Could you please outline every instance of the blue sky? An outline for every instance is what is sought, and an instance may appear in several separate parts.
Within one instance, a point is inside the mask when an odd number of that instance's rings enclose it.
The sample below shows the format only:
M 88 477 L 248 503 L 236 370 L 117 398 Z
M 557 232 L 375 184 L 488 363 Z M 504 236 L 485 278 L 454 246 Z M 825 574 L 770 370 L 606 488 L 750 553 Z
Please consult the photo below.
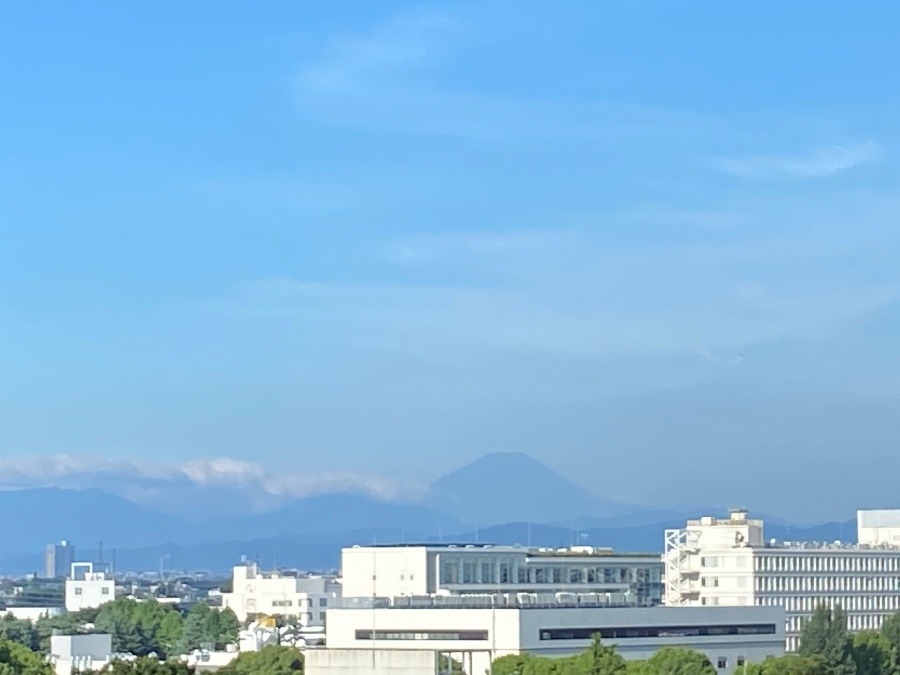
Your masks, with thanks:
M 129 471 L 227 481 L 263 475 L 275 491 L 353 485 L 385 494 L 412 493 L 428 480 L 492 450 L 523 450 L 607 497 L 677 506 L 741 504 L 798 518 L 849 517 L 856 506 L 897 506 L 893 473 L 900 430 L 896 404 L 900 390 L 900 231 L 897 6 L 888 2 L 862 8 L 836 3 L 526 2 L 481 3 L 213 2 L 10 4 L 0 8 L 0 468 L 6 485 L 89 482 L 92 471 Z

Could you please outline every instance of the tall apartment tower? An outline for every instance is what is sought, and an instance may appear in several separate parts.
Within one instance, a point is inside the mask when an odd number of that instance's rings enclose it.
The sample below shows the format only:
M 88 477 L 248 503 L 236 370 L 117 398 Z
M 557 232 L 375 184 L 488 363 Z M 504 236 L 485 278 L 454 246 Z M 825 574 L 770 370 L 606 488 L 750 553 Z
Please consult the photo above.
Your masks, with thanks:
M 70 568 L 75 559 L 75 547 L 69 542 L 64 540 L 57 544 L 51 544 L 47 546 L 45 554 L 45 572 L 44 576 L 47 578 L 64 578 L 68 576 Z

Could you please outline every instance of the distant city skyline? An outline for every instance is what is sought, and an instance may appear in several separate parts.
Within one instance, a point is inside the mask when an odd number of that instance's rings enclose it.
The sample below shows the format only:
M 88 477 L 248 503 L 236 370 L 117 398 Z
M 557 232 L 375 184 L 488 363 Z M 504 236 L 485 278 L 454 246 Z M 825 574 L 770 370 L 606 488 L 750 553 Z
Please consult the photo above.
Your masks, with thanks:
M 857 507 L 899 507 L 891 471 L 900 438 L 900 210 L 894 20 L 900 6 L 869 13 L 810 2 L 695 7 L 643 1 L 622 4 L 509 2 L 270 3 L 265 7 L 205 2 L 145 6 L 69 4 L 44 13 L 22 3 L 0 7 L 0 126 L 0 489 L 45 485 L 94 488 L 123 475 L 143 486 L 268 486 L 275 493 L 358 491 L 394 500 L 420 494 L 432 480 L 492 451 L 522 451 L 605 499 L 678 508 L 707 504 L 744 505 L 801 521 L 850 518 Z

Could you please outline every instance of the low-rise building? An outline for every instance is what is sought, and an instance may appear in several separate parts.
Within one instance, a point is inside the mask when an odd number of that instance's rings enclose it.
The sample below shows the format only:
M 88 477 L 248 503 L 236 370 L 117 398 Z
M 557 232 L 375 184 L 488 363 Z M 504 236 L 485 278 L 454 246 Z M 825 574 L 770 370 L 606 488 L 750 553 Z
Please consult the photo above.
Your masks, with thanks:
M 466 664 L 470 673 L 486 672 L 493 658 L 525 652 L 552 658 L 584 652 L 594 635 L 599 635 L 605 644 L 614 645 L 625 659 L 647 659 L 663 647 L 685 647 L 704 653 L 720 673 L 739 673 L 742 665 L 785 653 L 784 609 L 777 607 L 692 608 L 688 607 L 608 607 L 579 604 L 568 597 L 471 596 L 421 598 L 413 607 L 407 598 L 342 600 L 339 607 L 330 608 L 326 631 L 326 649 L 307 651 L 307 671 L 310 675 L 372 673 L 372 666 L 386 651 L 442 653 Z M 418 667 L 426 667 L 435 660 L 422 657 Z
M 112 660 L 112 636 L 108 634 L 80 634 L 78 635 L 53 635 L 50 639 L 50 651 L 48 659 L 55 672 L 59 675 L 70 675 L 74 672 L 91 671 L 98 671 Z
M 279 615 L 294 618 L 299 626 L 322 626 L 328 606 L 341 595 L 341 586 L 333 578 L 325 576 L 299 576 L 287 575 L 276 572 L 261 573 L 255 563 L 248 563 L 233 567 L 232 590 L 222 594 L 222 607 L 231 609 L 242 622 L 249 617 Z
M 73 563 L 70 576 L 65 583 L 65 610 L 72 612 L 84 609 L 98 607 L 115 599 L 115 581 L 104 572 L 94 572 L 93 563 Z

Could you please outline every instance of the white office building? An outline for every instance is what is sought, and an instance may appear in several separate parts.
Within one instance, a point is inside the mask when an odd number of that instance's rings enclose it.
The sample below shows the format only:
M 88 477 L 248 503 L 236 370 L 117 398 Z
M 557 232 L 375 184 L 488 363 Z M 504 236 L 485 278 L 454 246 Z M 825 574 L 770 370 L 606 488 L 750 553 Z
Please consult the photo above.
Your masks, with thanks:
M 551 658 L 581 653 L 589 646 L 593 635 L 599 634 L 605 644 L 614 645 L 625 659 L 646 659 L 665 646 L 692 648 L 706 655 L 720 673 L 736 673 L 744 663 L 759 662 L 784 653 L 784 610 L 779 607 L 710 608 L 660 607 L 607 607 L 562 594 L 537 594 L 437 596 L 430 598 L 346 598 L 329 611 L 326 633 L 327 649 L 306 652 L 308 674 L 372 672 L 371 665 L 386 651 L 417 651 L 445 654 L 468 666 L 468 673 L 485 673 L 492 660 L 504 655 L 526 652 Z M 357 662 L 364 666 L 348 667 Z
M 797 650 L 802 622 L 809 618 L 817 605 L 840 606 L 847 612 L 849 630 L 878 629 L 885 618 L 900 610 L 900 511 L 858 511 L 859 542 L 851 544 L 840 542 L 789 542 L 765 541 L 762 521 L 750 519 L 745 511 L 735 510 L 725 519 L 706 517 L 688 521 L 685 528 L 665 531 L 665 604 L 672 606 L 779 606 L 785 608 L 787 645 L 789 651 Z
M 252 616 L 270 616 L 279 615 L 294 618 L 299 626 L 322 626 L 328 606 L 341 595 L 341 586 L 333 578 L 324 576 L 295 576 L 272 572 L 261 573 L 254 562 L 233 567 L 232 592 L 222 594 L 222 607 L 232 609 L 241 622 Z
M 66 610 L 72 612 L 89 608 L 95 608 L 115 599 L 115 583 L 112 578 L 108 578 L 105 572 L 95 572 L 92 563 L 72 563 L 70 576 L 65 583 L 65 604 Z
M 617 553 L 609 549 L 584 546 L 558 549 L 538 549 L 506 546 L 445 544 L 441 545 L 410 545 L 356 546 L 342 551 L 342 583 L 344 597 L 387 597 L 530 592 L 534 593 L 559 592 L 601 594 L 611 603 L 650 606 L 661 604 L 663 566 L 658 553 Z
M 778 607 L 690 608 L 658 606 L 661 561 L 658 554 L 617 554 L 607 549 L 540 550 L 489 546 L 397 546 L 353 547 L 342 552 L 344 597 L 329 608 L 325 648 L 306 652 L 306 669 L 311 675 L 404 672 L 419 675 L 433 674 L 442 655 L 458 660 L 469 674 L 486 672 L 491 662 L 500 656 L 525 652 L 551 657 L 573 655 L 587 648 L 595 634 L 628 659 L 646 659 L 662 647 L 677 646 L 701 650 L 722 673 L 735 673 L 744 664 L 784 652 L 784 610 Z

